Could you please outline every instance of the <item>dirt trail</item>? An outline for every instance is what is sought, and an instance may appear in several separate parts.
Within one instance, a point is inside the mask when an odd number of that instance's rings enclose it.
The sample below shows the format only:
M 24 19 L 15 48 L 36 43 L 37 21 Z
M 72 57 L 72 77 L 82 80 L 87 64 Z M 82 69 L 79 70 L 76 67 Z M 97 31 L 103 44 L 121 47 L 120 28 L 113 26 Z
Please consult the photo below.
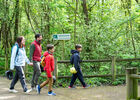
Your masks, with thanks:
M 47 89 L 45 88 L 43 88 L 40 95 L 39 96 L 36 92 L 32 92 L 28 94 L 23 93 L 23 91 L 19 82 L 16 84 L 15 89 L 19 91 L 19 92 L 15 94 L 11 93 L 8 92 L 11 81 L 10 81 L 5 78 L 0 77 L 0 100 L 127 100 L 125 99 L 126 95 L 126 87 L 124 86 L 105 86 L 97 87 L 86 89 L 80 88 L 80 87 L 76 89 L 60 88 L 55 88 L 54 90 L 57 95 L 58 96 L 48 96 L 47 93 Z M 30 84 L 28 84 L 29 89 L 30 88 Z M 140 91 L 139 94 L 140 96 Z M 140 90 L 140 87 L 139 88 Z

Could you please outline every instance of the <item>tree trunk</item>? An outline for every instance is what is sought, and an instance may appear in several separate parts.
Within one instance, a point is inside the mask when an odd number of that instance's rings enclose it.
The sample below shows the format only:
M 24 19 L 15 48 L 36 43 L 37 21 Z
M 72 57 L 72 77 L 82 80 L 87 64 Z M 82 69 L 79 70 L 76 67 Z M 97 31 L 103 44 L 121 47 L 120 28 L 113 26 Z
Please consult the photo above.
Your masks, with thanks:
M 32 29 L 35 35 L 36 33 L 36 32 L 32 24 L 32 21 L 31 20 L 29 10 L 30 12 L 29 8 L 30 10 L 29 4 L 29 0 L 26 5 L 26 1 L 24 1 L 24 6 L 26 14 L 30 24 Z
M 1 44 L 1 38 L 2 34 L 1 36 L 2 32 L 1 34 L 2 30 L 2 23 L 1 21 L 0 33 L 0 46 Z
M 83 8 L 83 12 L 85 16 L 84 18 L 86 26 L 87 25 L 89 25 L 88 20 L 89 22 L 88 13 L 88 12 L 86 0 L 83 0 L 82 6 Z
M 134 40 L 133 29 L 132 21 L 130 19 L 129 25 L 130 23 L 130 32 L 131 36 L 132 44 L 134 50 L 134 54 L 135 58 L 137 57 L 135 44 Z M 131 17 L 131 0 L 129 0 L 127 3 L 128 7 L 127 11 L 128 10 L 129 17 Z
M 130 31 L 131 40 L 134 52 L 133 50 L 133 52 L 136 59 L 137 56 L 135 44 L 133 32 L 133 24 L 131 20 L 127 23 L 126 29 L 126 37 L 128 34 L 127 33 L 129 33 Z M 125 12 L 125 16 L 127 16 L 131 17 L 131 0 L 121 0 L 123 8 L 124 8 Z M 128 43 L 128 48 L 130 44 L 129 42 L 128 42 L 127 45 Z M 126 40 L 128 41 L 130 40 Z M 130 26 L 130 27 L 129 28 L 129 26 Z
M 14 34 L 14 40 L 16 41 L 18 35 L 19 27 L 18 28 L 19 24 L 19 0 L 16 0 L 16 3 L 15 10 L 16 8 L 15 12 L 16 10 L 15 19 L 15 27 L 14 32 L 15 36 Z
M 131 19 L 129 23 L 130 23 L 130 31 L 132 43 L 133 48 L 134 52 L 135 59 L 137 56 L 135 44 L 133 32 L 133 27 Z M 131 17 L 131 12 L 129 12 L 129 16 Z
M 77 16 L 78 4 L 78 0 L 76 0 L 76 6 L 74 19 L 74 43 L 75 45 L 77 41 L 76 40 L 76 26 Z
M 4 17 L 6 20 L 3 19 L 2 22 L 2 28 L 1 32 L 2 38 L 2 43 L 4 44 L 3 47 L 5 51 L 5 70 L 9 69 L 8 68 L 8 54 L 9 48 L 8 50 L 9 44 L 8 46 L 9 42 L 9 39 L 8 41 L 9 37 L 9 32 L 8 28 L 9 16 L 9 8 L 8 1 L 3 1 L 4 9 L 3 7 L 4 11 L 3 9 L 4 13 L 3 11 L 4 15 Z

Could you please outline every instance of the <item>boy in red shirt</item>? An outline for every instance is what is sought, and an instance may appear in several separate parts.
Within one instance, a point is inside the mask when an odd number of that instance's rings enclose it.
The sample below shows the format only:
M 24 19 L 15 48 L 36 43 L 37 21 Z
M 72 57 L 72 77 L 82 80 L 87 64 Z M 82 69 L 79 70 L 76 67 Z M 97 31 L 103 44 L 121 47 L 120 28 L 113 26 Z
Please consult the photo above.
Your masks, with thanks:
M 54 45 L 50 44 L 47 45 L 47 50 L 44 54 L 43 56 L 45 56 L 45 64 L 46 64 L 44 68 L 45 72 L 46 70 L 47 80 L 42 83 L 41 85 L 37 85 L 37 91 L 39 95 L 40 93 L 41 88 L 45 86 L 47 84 L 49 84 L 48 89 L 48 95 L 52 95 L 55 96 L 56 95 L 52 90 L 53 80 L 52 73 L 54 70 L 54 58 L 53 54 L 54 50 Z

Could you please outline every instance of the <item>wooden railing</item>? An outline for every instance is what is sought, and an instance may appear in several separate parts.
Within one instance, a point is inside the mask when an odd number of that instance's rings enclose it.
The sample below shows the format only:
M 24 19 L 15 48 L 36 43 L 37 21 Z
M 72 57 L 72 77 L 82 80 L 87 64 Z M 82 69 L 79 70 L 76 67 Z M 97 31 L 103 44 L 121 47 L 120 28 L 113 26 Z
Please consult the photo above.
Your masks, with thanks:
M 125 72 L 124 74 L 118 74 L 117 76 L 116 72 L 116 68 L 117 70 L 116 66 L 116 62 L 127 62 L 136 61 L 140 61 L 140 58 L 136 58 L 122 59 L 116 59 L 116 57 L 112 57 L 112 59 L 106 59 L 92 60 L 83 60 L 82 63 L 92 63 L 107 62 L 111 62 L 111 74 L 101 75 L 87 75 L 83 77 L 87 78 L 100 77 L 112 77 L 112 81 L 115 81 L 116 77 L 119 76 L 125 76 Z M 57 65 L 62 64 L 66 64 L 71 62 L 68 60 L 59 61 L 55 60 L 55 68 L 54 75 L 55 75 L 57 80 L 60 78 L 71 78 L 71 76 L 59 76 L 58 74 L 58 70 L 60 66 Z M 30 71 L 29 73 L 27 69 L 26 71 L 26 74 L 31 74 Z M 41 77 L 45 77 L 47 76 L 43 76 Z M 1 56 L 0 57 L 4 57 L 3 58 L 5 57 Z
M 116 57 L 112 57 L 112 59 L 107 59 L 93 60 L 83 60 L 82 63 L 89 63 L 104 62 L 111 62 L 111 74 L 101 75 L 87 75 L 83 76 L 86 78 L 101 77 L 112 77 L 112 82 L 114 82 L 117 76 L 118 77 L 125 76 L 125 72 L 124 74 L 116 74 L 116 62 L 124 62 L 122 61 L 126 62 L 135 61 L 140 61 L 140 58 L 136 58 L 126 59 L 116 59 Z M 54 75 L 56 76 L 56 80 L 60 79 L 61 78 L 71 78 L 71 76 L 62 76 L 58 75 L 59 64 L 66 64 L 71 62 L 69 60 L 57 61 L 56 59 L 55 64 L 55 68 Z M 33 74 L 28 72 L 27 72 L 27 74 Z M 47 76 L 43 76 L 41 77 L 45 77 Z
M 133 67 L 134 68 L 127 68 L 126 71 L 126 87 L 127 85 L 126 94 L 127 92 L 126 100 L 140 100 L 140 97 L 138 97 L 138 79 L 140 79 L 140 75 L 138 75 L 138 69 Z

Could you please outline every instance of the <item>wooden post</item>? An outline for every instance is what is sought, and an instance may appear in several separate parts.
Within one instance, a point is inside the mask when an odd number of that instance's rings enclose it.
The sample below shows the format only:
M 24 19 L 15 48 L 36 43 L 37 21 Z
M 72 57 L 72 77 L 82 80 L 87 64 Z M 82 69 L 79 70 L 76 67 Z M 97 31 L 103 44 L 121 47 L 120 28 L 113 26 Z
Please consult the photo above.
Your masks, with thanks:
M 130 76 L 133 72 L 133 69 L 131 68 L 127 68 L 126 71 L 126 84 L 127 90 L 126 88 L 127 92 L 126 90 L 127 94 L 127 98 L 126 96 L 127 99 L 125 100 L 129 100 L 133 99 L 133 80 L 134 79 L 130 78 Z
M 62 57 L 63 61 L 65 57 L 65 40 L 63 40 L 63 50 L 62 55 L 63 59 Z
M 116 78 L 116 67 L 115 65 L 116 59 L 117 58 L 113 56 L 112 59 L 112 70 L 111 68 L 112 72 L 112 82 L 114 82 Z
M 58 85 L 58 70 L 57 59 L 55 59 L 55 65 L 54 74 L 56 78 L 56 85 Z
M 138 79 L 134 78 L 133 79 L 133 99 L 137 99 L 138 95 Z M 136 67 L 134 68 L 133 69 L 133 74 L 134 74 L 138 75 L 138 71 Z

